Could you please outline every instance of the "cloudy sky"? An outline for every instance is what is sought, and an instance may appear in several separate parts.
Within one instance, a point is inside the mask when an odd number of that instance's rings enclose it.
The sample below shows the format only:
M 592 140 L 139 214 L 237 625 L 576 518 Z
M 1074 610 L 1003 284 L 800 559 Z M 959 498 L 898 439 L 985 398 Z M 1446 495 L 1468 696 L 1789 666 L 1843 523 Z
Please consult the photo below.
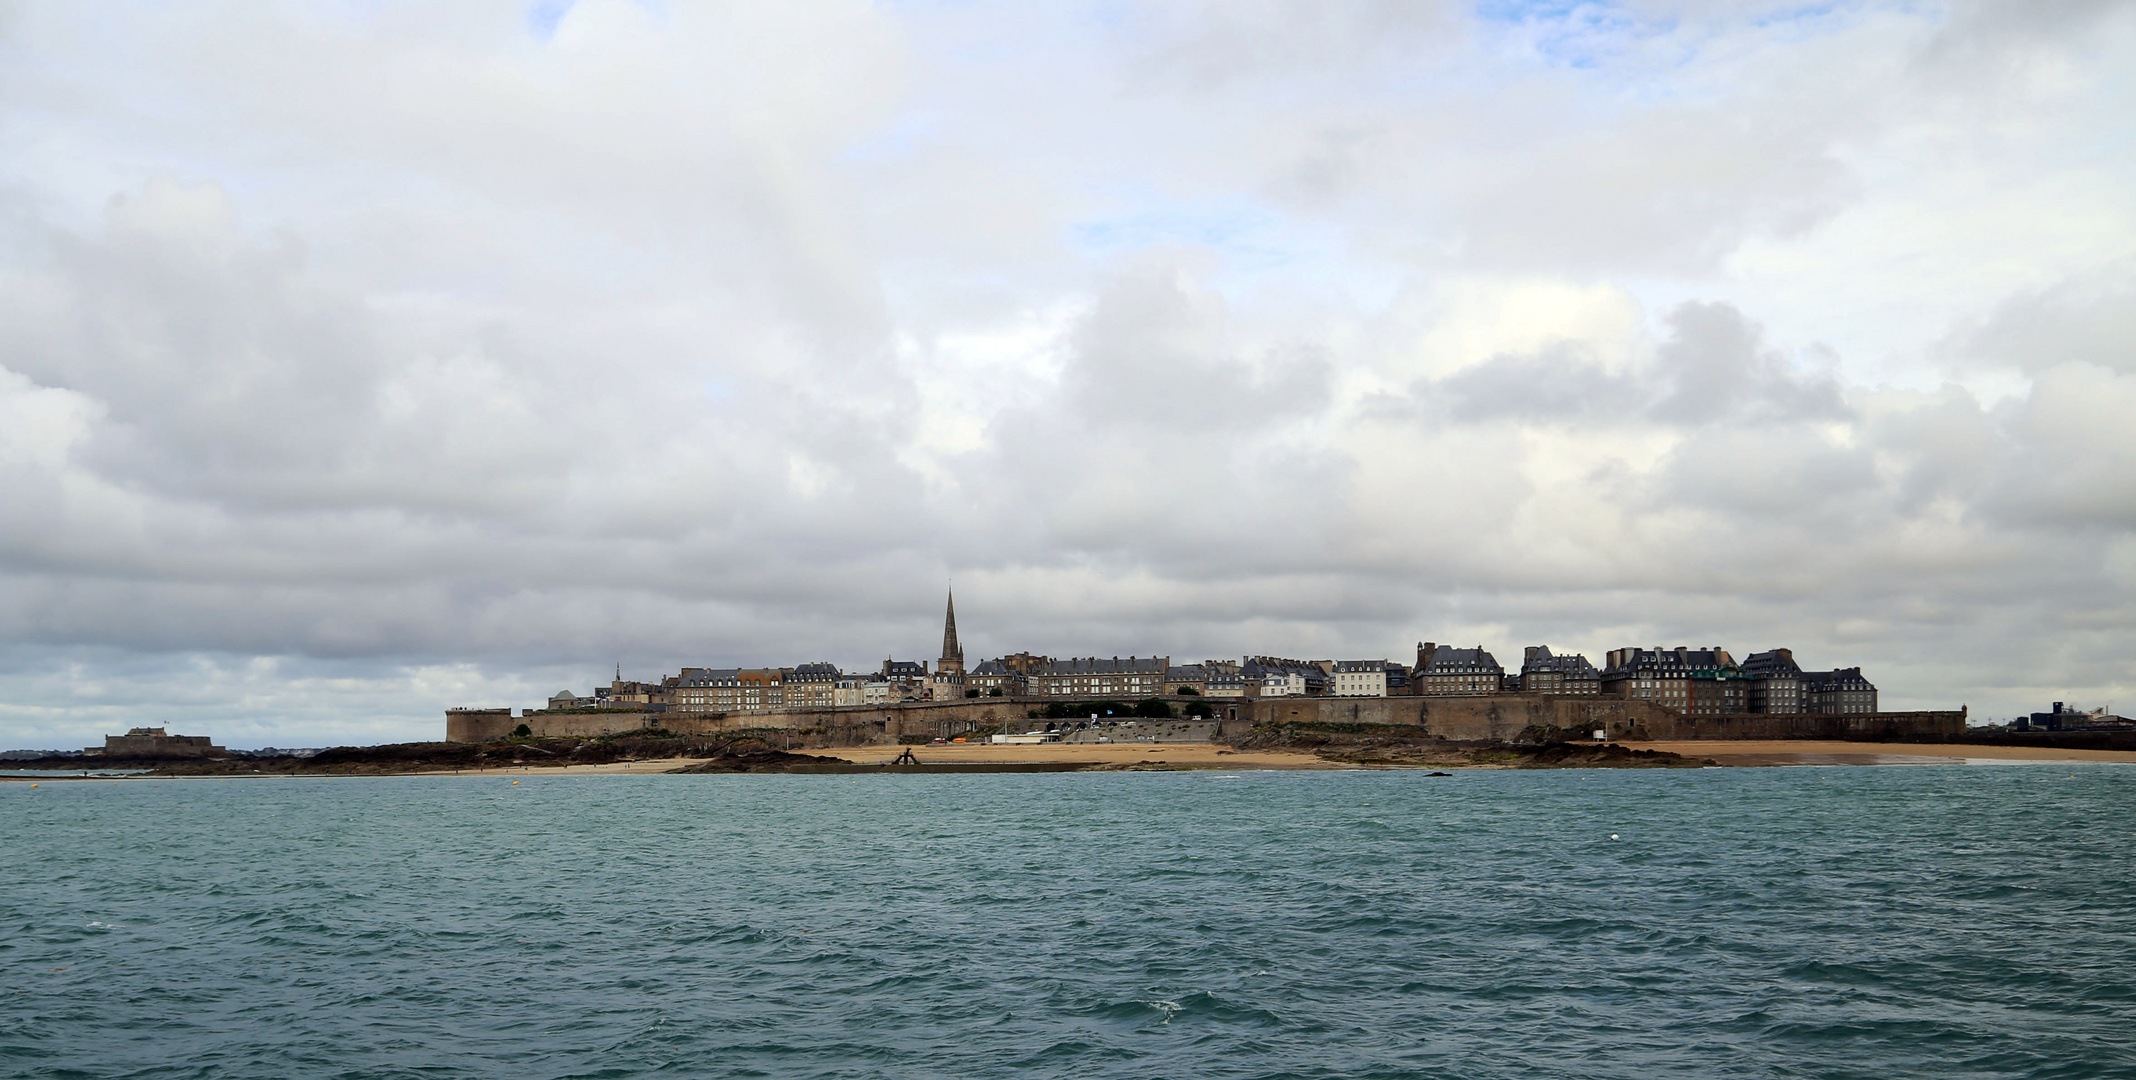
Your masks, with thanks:
M 524 705 L 622 670 L 932 657 L 952 577 L 968 653 L 1408 658 L 1417 640 L 1599 652 L 1622 644 L 1792 648 L 1807 666 L 1863 665 L 1890 708 L 1971 707 L 1977 720 L 2069 701 L 2136 707 L 2136 3 L 1723 2 L 687 3 L 676 0 L 102 4 L 0 2 L 0 746 L 80 746 L 132 724 L 163 723 L 246 747 L 437 737 L 448 705 Z

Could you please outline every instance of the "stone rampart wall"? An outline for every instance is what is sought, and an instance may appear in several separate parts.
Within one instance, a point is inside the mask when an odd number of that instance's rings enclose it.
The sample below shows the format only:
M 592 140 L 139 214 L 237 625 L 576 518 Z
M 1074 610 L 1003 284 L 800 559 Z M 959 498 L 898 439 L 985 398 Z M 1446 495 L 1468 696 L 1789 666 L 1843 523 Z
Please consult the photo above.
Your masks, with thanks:
M 1686 716 L 1643 700 L 1503 694 L 1474 697 L 1175 699 L 1175 705 L 1199 699 L 1213 707 L 1223 735 L 1241 734 L 1256 724 L 1293 722 L 1413 725 L 1445 738 L 1515 740 L 1532 729 L 1556 729 L 1570 736 L 1587 737 L 1598 728 L 1619 739 L 1804 739 L 1899 740 L 1954 737 L 1965 732 L 1965 712 L 1884 713 L 1859 715 L 1782 715 Z M 481 742 L 508 736 L 523 722 L 535 736 L 590 737 L 656 727 L 690 735 L 745 729 L 782 729 L 817 732 L 816 746 L 895 742 L 906 736 L 950 738 L 984 728 L 1020 724 L 1043 700 L 992 698 L 936 703 L 804 709 L 754 713 L 711 713 L 604 711 L 531 711 L 515 720 L 508 709 L 448 711 L 446 741 Z
M 1415 725 L 1447 739 L 1515 739 L 1531 729 L 1555 729 L 1570 737 L 1589 737 L 1594 730 L 1605 730 L 1611 738 L 1640 740 L 1765 739 L 1912 740 L 1955 737 L 1965 733 L 1965 711 L 1826 715 L 1821 714 L 1693 716 L 1674 712 L 1649 701 L 1612 698 L 1505 694 L 1471 697 L 1279 698 L 1251 701 L 1223 726 L 1227 736 L 1259 723 L 1309 722 Z

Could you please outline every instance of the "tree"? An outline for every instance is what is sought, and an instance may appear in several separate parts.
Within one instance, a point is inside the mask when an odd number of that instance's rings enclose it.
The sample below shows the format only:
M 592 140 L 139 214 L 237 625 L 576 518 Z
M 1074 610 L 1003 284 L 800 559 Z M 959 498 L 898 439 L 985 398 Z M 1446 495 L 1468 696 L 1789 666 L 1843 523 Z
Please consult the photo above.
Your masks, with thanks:
M 1173 688 L 1173 693 L 1177 695 L 1186 696 L 1200 696 L 1202 692 L 1190 685 L 1181 685 Z
M 1173 714 L 1171 706 L 1160 698 L 1152 697 L 1143 700 L 1137 703 L 1132 714 L 1138 717 L 1157 718 L 1171 718 Z
M 989 689 L 987 693 L 988 697 L 1000 697 L 1004 696 L 1002 688 L 997 686 Z
M 975 688 L 965 690 L 964 697 L 968 698 L 976 698 L 980 696 L 980 691 Z
M 531 737 L 532 733 L 529 725 L 525 723 L 521 723 L 513 731 L 513 737 Z

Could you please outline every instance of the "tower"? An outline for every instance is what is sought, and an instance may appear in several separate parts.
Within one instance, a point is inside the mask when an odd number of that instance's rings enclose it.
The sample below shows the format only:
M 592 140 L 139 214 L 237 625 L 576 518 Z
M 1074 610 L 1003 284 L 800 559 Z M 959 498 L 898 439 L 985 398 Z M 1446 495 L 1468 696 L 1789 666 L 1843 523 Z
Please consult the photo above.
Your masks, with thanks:
M 953 673 L 961 676 L 964 671 L 964 657 L 957 636 L 954 608 L 953 590 L 949 595 L 946 613 L 942 652 L 936 666 L 937 675 Z

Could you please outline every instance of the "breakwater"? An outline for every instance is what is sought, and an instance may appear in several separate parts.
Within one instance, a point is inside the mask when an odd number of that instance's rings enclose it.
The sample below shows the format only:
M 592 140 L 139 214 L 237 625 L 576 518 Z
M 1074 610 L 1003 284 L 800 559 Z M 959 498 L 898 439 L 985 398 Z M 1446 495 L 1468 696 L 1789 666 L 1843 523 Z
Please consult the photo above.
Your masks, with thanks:
M 1965 710 L 1851 714 L 1766 714 L 1691 717 L 1641 700 L 1501 694 L 1471 697 L 1171 699 L 1176 710 L 1198 701 L 1212 708 L 1220 737 L 1236 737 L 1258 725 L 1289 723 L 1411 725 L 1448 739 L 1513 741 L 1545 737 L 1588 738 L 1598 729 L 1614 739 L 1808 739 L 1920 741 L 1961 737 L 1967 728 Z M 655 728 L 692 735 L 754 729 L 809 731 L 817 745 L 869 745 L 917 737 L 948 738 L 1027 723 L 1031 711 L 1056 702 L 1048 700 L 996 698 L 948 702 L 735 713 L 647 712 L 615 709 L 533 710 L 515 718 L 509 709 L 456 709 L 447 711 L 445 739 L 450 742 L 485 742 L 511 735 L 523 724 L 534 737 L 592 737 Z

